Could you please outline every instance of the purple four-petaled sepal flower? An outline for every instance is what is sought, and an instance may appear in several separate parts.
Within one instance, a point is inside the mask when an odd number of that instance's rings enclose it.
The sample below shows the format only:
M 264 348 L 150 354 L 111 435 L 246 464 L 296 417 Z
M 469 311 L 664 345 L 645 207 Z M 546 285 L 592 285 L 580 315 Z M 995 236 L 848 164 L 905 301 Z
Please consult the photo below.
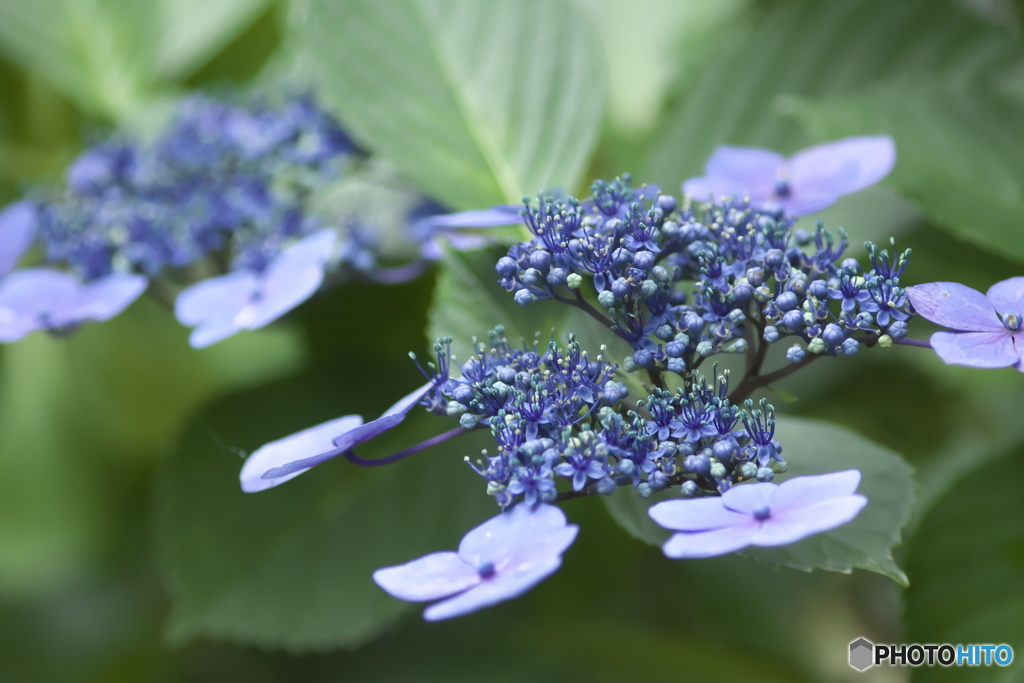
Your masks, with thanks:
M 255 330 L 269 324 L 310 298 L 320 287 L 323 281 L 325 264 L 330 258 L 336 242 L 336 234 L 331 230 L 321 230 L 306 237 L 283 251 L 260 272 L 246 268 L 196 283 L 180 293 L 175 304 L 175 315 L 181 323 L 196 328 L 190 336 L 190 345 L 195 348 L 203 348 L 223 340 L 242 330 Z
M 855 469 L 827 474 L 793 478 L 779 485 L 768 483 L 745 484 L 733 487 L 720 496 L 661 502 L 649 508 L 649 514 L 659 525 L 677 532 L 663 546 L 664 554 L 671 558 L 704 558 L 730 553 L 748 546 L 779 546 L 791 544 L 804 538 L 845 524 L 854 519 L 867 502 L 867 497 L 855 493 L 860 480 L 860 472 Z
M 722 146 L 717 148 L 705 165 L 705 176 L 688 179 L 683 185 L 683 192 L 698 200 L 706 200 L 710 194 L 718 198 L 731 195 L 748 196 L 755 207 L 765 209 L 777 206 L 790 216 L 797 216 L 820 210 L 834 203 L 840 196 L 858 191 L 874 184 L 889 174 L 895 164 L 896 154 L 894 142 L 889 136 L 862 136 L 847 138 L 810 147 L 787 159 L 774 151 L 756 148 Z
M 54 270 L 38 268 L 27 268 L 10 273 L 0 281 L 0 343 L 13 342 L 37 330 L 65 330 L 87 322 L 95 322 L 108 320 L 119 314 L 143 293 L 149 283 L 144 276 L 132 274 L 114 274 L 83 284 L 69 274 Z
M 946 363 L 981 368 L 998 368 L 1012 366 L 1024 373 L 1024 334 L 1021 329 L 1024 312 L 1024 277 L 1015 277 L 995 284 L 985 294 L 959 283 L 939 282 L 907 287 L 906 292 L 916 312 L 926 319 L 953 330 L 934 332 L 930 339 L 931 346 Z
M 409 601 L 442 600 L 424 610 L 424 617 L 430 622 L 463 615 L 521 595 L 555 571 L 561 564 L 561 555 L 574 542 L 579 526 L 567 524 L 565 514 L 556 506 L 542 505 L 532 509 L 521 504 L 508 512 L 500 514 L 472 530 L 462 539 L 457 552 L 436 552 L 402 565 L 378 569 L 373 575 L 374 582 L 394 597 Z
M 11 271 L 35 239 L 37 227 L 37 211 L 35 205 L 28 201 L 20 201 L 6 207 L 0 214 L 0 278 Z
M 361 415 L 344 416 L 304 430 L 262 446 L 251 454 L 244 465 L 240 474 L 241 488 L 247 492 L 255 492 L 276 486 L 319 464 L 334 458 L 376 437 L 401 423 L 410 410 L 434 387 L 433 382 L 428 382 L 386 410 L 380 418 L 364 424 Z

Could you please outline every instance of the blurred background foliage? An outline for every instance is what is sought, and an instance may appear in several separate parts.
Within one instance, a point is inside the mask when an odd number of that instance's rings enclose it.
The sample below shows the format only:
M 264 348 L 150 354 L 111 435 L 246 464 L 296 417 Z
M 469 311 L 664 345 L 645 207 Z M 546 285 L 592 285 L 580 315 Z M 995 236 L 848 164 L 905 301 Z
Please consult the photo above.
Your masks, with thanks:
M 438 273 L 400 287 L 352 285 L 326 293 L 274 327 L 197 352 L 168 312 L 146 299 L 115 320 L 58 340 L 38 335 L 0 348 L 0 676 L 6 681 L 558 680 L 574 675 L 594 680 L 898 681 L 912 678 L 908 670 L 853 671 L 846 666 L 846 645 L 860 635 L 878 642 L 1006 642 L 1024 656 L 1024 514 L 1021 504 L 1024 390 L 1019 373 L 950 367 L 916 349 L 877 350 L 788 379 L 773 398 L 782 412 L 836 422 L 906 457 L 917 471 L 918 493 L 896 560 L 910 578 L 907 590 L 878 574 L 781 571 L 741 557 L 672 563 L 619 527 L 593 498 L 566 507 L 583 532 L 559 573 L 520 600 L 450 623 L 430 624 L 371 585 L 371 569 L 455 544 L 465 529 L 494 513 L 482 487 L 460 458 L 483 445 L 463 442 L 381 471 L 363 471 L 338 461 L 283 488 L 252 496 L 238 491 L 239 454 L 263 442 L 350 411 L 373 415 L 418 380 L 405 352 L 427 349 L 424 333 L 478 334 L 495 323 L 486 259 L 448 255 Z M 325 100 L 362 145 L 382 155 L 424 191 L 455 208 L 480 208 L 555 185 L 579 192 L 590 179 L 626 172 L 673 192 L 719 144 L 756 145 L 791 153 L 808 144 L 847 135 L 885 133 L 895 137 L 900 161 L 887 182 L 801 221 L 847 227 L 854 244 L 893 237 L 914 250 L 911 282 L 954 280 L 979 289 L 1020 273 L 1024 254 L 1024 3 L 1001 0 L 530 0 L 526 1 L 214 0 L 0 0 L 0 200 L 9 201 L 37 182 L 56 182 L 75 153 L 113 125 L 148 132 L 175 96 L 196 88 L 225 88 L 282 70 L 315 79 Z M 378 448 L 383 452 L 437 431 L 435 419 L 424 415 Z M 509 322 L 525 335 L 560 324 L 539 305 Z M 992 671 L 919 669 L 912 680 L 991 680 Z M 999 680 L 1024 680 L 1018 663 Z

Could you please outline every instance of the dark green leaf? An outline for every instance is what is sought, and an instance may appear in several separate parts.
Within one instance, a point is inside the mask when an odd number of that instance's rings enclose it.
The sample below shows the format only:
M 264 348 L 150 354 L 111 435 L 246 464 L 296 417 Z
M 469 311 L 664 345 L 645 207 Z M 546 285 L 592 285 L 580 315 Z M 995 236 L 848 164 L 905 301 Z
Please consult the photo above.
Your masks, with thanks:
M 604 91 L 586 23 L 562 0 L 499 0 L 483 3 L 466 0 L 400 0 L 396 2 L 308 0 L 295 12 L 304 47 L 308 50 L 326 98 L 361 141 L 390 160 L 426 192 L 455 208 L 476 208 L 520 199 L 525 194 L 552 187 L 576 188 L 595 144 L 604 104 Z
M 902 75 L 922 78 L 956 65 L 967 65 L 959 76 L 995 83 L 1016 66 L 1006 58 L 1019 50 L 1004 31 L 984 23 L 951 3 L 926 0 L 891 2 L 884 0 L 838 0 L 830 2 L 770 3 L 763 12 L 722 40 L 719 52 L 707 60 L 699 77 L 681 96 L 678 108 L 666 117 L 666 125 L 656 138 L 643 179 L 672 189 L 689 176 L 698 175 L 714 147 L 721 144 L 762 146 L 789 153 L 810 142 L 795 121 L 778 115 L 783 96 L 791 95 L 826 99 L 855 91 L 874 80 Z
M 906 594 L 907 642 L 1010 644 L 1019 653 L 1024 641 L 1024 585 L 1020 580 L 1024 567 L 1024 498 L 1019 494 L 1024 480 L 1024 462 L 1019 451 L 1000 460 L 992 461 L 962 480 L 935 504 L 919 526 L 908 549 L 907 568 L 913 582 Z M 953 669 L 932 668 L 915 672 L 914 681 L 968 681 L 1019 680 L 1020 664 L 1016 661 L 1009 669 L 1001 670 L 997 667 L 957 667 Z
M 378 568 L 411 560 L 428 552 L 455 548 L 463 533 L 499 510 L 484 493 L 483 482 L 464 463 L 461 456 L 480 451 L 479 435 L 466 436 L 401 463 L 382 468 L 359 468 L 339 458 L 275 489 L 248 495 L 239 490 L 240 457 L 217 448 L 217 442 L 249 449 L 333 417 L 365 408 L 362 398 L 334 390 L 337 386 L 320 378 L 295 379 L 228 398 L 201 415 L 162 474 L 159 499 L 159 535 L 163 564 L 174 602 L 167 635 L 177 643 L 200 635 L 295 651 L 356 646 L 374 636 L 408 607 L 375 587 L 370 574 Z M 418 412 L 362 455 L 386 455 L 451 427 L 450 423 Z M 369 373 L 389 388 L 395 375 L 380 371 Z
M 1024 144 L 1019 133 L 1024 107 L 968 82 L 974 65 L 966 61 L 944 79 L 919 79 L 911 83 L 895 80 L 841 99 L 819 103 L 804 101 L 796 105 L 797 115 L 825 138 L 870 133 L 887 133 L 896 139 L 900 159 L 890 180 L 940 224 L 960 237 L 992 251 L 1020 261 L 1024 260 L 1024 189 L 1019 179 L 1024 176 Z

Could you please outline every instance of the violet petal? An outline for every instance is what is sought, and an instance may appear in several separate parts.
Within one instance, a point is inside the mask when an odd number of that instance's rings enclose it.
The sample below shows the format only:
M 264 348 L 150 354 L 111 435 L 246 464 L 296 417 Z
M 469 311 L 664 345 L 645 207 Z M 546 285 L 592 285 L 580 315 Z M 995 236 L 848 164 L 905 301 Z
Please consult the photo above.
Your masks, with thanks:
M 478 566 L 484 562 L 493 562 L 496 567 L 520 557 L 534 557 L 540 555 L 560 555 L 574 540 L 578 527 L 566 524 L 566 517 L 560 508 L 552 505 L 541 505 L 531 510 L 528 505 L 520 504 L 508 512 L 500 514 L 470 531 L 462 540 L 459 547 L 459 554 L 469 565 Z
M 813 146 L 797 153 L 789 161 L 790 181 L 795 195 L 806 197 L 838 196 L 855 192 L 875 184 L 890 173 L 896 161 L 896 153 L 894 141 L 889 136 L 858 136 Z
M 1019 315 L 1024 315 L 1024 277 L 1013 277 L 993 285 L 985 295 L 1000 314 L 1015 313 Z
M 992 332 L 1001 331 L 1005 329 L 996 312 L 992 302 L 983 294 L 962 284 L 953 282 L 937 282 L 907 287 L 906 292 L 917 313 L 932 322 L 954 330 L 977 332 Z
M 701 531 L 728 527 L 743 523 L 747 520 L 747 516 L 726 508 L 723 504 L 721 496 L 686 500 L 679 499 L 661 502 L 649 508 L 648 514 L 657 524 L 668 529 L 678 531 Z
M 979 368 L 1000 368 L 1013 365 L 1020 360 L 1020 356 L 1016 350 L 1010 333 L 1004 329 L 998 332 L 952 332 L 940 331 L 933 334 L 930 339 L 932 347 L 942 360 L 948 364 L 953 364 Z
M 34 241 L 37 227 L 37 214 L 35 205 L 28 201 L 23 200 L 7 206 L 0 214 L 0 278 L 12 270 Z
M 747 517 L 744 525 L 690 533 L 678 533 L 672 536 L 662 547 L 664 554 L 672 559 L 699 558 L 711 557 L 733 552 L 747 546 L 758 530 L 759 525 L 753 518 Z
M 788 480 L 779 485 L 771 499 L 770 504 L 773 514 L 782 510 L 809 506 L 825 500 L 854 494 L 860 482 L 861 474 L 858 470 L 851 469 L 827 474 L 796 477 Z
M 261 446 L 248 457 L 240 473 L 242 491 L 255 492 L 276 486 L 303 473 L 318 462 L 305 467 L 295 468 L 272 478 L 263 478 L 267 473 L 300 460 L 308 460 L 310 455 L 333 450 L 333 437 L 340 431 L 349 431 L 362 423 L 362 418 L 357 415 L 348 415 L 325 422 Z
M 845 495 L 806 506 L 780 511 L 773 509 L 771 516 L 752 537 L 750 543 L 759 546 L 777 546 L 790 544 L 812 535 L 832 529 L 852 521 L 867 503 L 867 498 L 861 495 Z
M 383 589 L 396 598 L 408 601 L 425 601 L 434 600 L 457 594 L 479 584 L 482 580 L 476 568 L 466 563 L 453 551 L 433 553 L 401 565 L 383 568 L 374 572 L 373 579 Z
M 430 606 L 424 611 L 424 618 L 429 621 L 436 621 L 460 616 L 503 601 L 517 597 L 525 592 L 558 569 L 561 564 L 561 558 L 556 556 L 533 560 L 511 567 L 457 596 Z

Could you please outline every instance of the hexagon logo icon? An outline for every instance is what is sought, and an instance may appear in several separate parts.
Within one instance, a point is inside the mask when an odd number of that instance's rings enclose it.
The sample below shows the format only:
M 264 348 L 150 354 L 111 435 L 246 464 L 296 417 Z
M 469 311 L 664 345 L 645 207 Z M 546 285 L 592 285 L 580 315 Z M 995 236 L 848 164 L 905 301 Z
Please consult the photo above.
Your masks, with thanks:
M 849 648 L 849 665 L 859 671 L 864 671 L 873 665 L 873 644 L 862 637 L 850 643 Z

